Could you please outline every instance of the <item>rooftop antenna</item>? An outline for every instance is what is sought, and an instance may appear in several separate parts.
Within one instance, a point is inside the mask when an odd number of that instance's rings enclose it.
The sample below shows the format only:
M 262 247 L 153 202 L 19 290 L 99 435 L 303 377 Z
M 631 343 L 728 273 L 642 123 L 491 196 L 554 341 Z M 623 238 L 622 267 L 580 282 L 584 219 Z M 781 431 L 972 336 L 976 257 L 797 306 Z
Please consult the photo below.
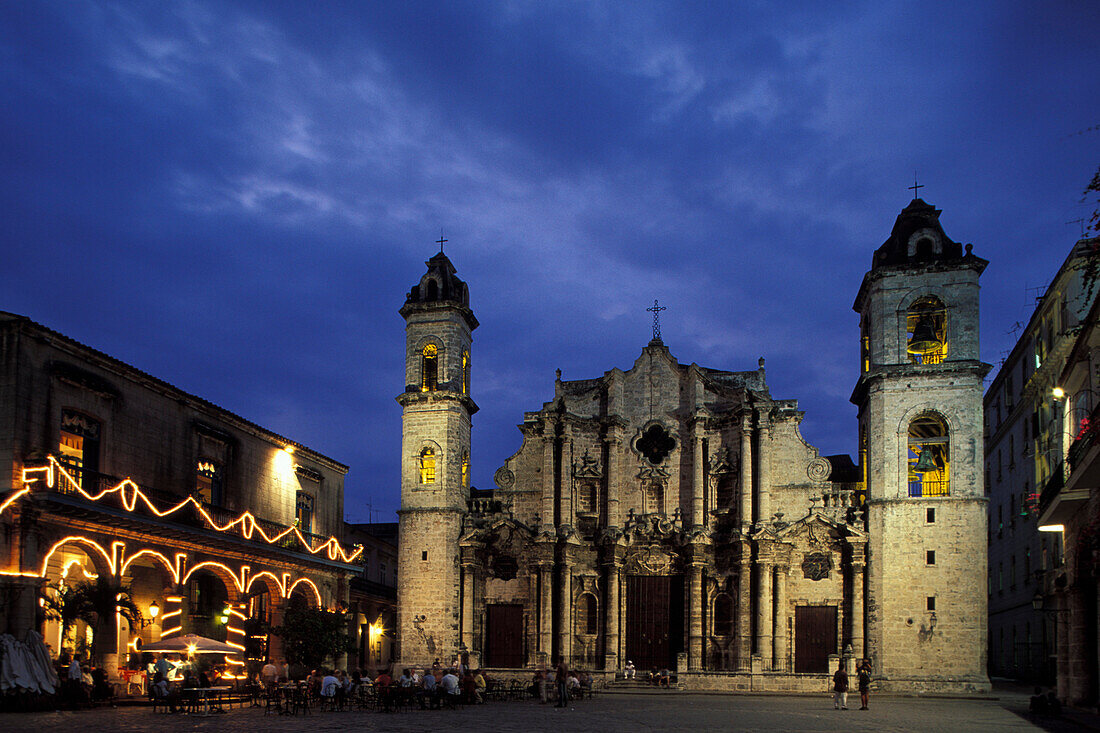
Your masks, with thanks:
M 1080 229 L 1080 239 L 1085 239 L 1086 235 L 1086 229 L 1085 224 L 1089 221 L 1085 218 L 1078 218 L 1066 222 L 1067 225 L 1075 223 L 1079 225 Z

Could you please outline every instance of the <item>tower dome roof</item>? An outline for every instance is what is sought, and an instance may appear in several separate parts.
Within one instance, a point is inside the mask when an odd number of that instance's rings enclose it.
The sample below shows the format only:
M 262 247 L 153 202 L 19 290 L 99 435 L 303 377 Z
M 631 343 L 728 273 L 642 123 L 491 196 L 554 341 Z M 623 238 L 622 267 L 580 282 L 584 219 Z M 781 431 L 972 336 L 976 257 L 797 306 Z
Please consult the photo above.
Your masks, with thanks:
M 899 214 L 889 237 L 874 253 L 873 268 L 890 265 L 921 264 L 945 260 L 956 260 L 963 257 L 962 245 L 948 238 L 939 221 L 940 210 L 919 198 L 915 198 Z
M 406 301 L 406 305 L 425 303 L 450 303 L 469 308 L 469 293 L 466 283 L 456 276 L 456 269 L 444 253 L 440 252 L 425 263 L 428 269 L 418 284 L 411 289 Z

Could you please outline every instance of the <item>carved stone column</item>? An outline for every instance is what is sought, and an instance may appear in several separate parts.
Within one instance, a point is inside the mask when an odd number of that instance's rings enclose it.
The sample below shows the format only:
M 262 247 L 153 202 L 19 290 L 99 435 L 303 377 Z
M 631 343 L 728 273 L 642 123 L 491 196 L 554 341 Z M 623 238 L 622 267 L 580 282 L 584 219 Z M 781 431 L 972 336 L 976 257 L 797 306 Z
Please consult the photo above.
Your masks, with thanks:
M 770 560 L 761 560 L 758 565 L 757 620 L 756 637 L 756 652 L 765 663 L 771 660 L 773 645 L 773 615 L 772 588 L 774 567 Z
M 865 612 L 864 589 L 864 580 L 865 564 L 861 553 L 858 560 L 853 560 L 852 567 L 852 598 L 851 619 L 851 643 L 855 659 L 862 659 L 864 655 L 864 618 Z
M 567 664 L 572 664 L 572 570 L 573 564 L 571 558 L 564 554 L 560 568 L 559 591 L 559 626 L 557 630 L 560 656 L 567 660 Z
M 740 524 L 745 531 L 752 522 L 753 506 L 752 502 L 753 486 L 753 475 L 752 466 L 753 462 L 752 437 L 752 421 L 750 413 L 742 416 L 741 435 L 740 478 Z
M 607 564 L 606 572 L 607 584 L 606 604 L 604 613 L 605 633 L 604 670 L 617 670 L 619 666 L 619 643 L 620 625 L 619 621 L 620 599 L 620 564 L 618 559 L 613 557 Z
M 621 474 L 618 450 L 620 441 L 617 429 L 613 427 L 608 429 L 608 433 L 605 439 L 607 446 L 607 459 L 605 469 L 607 477 L 607 509 L 608 513 L 607 520 L 608 527 L 618 528 L 621 524 L 620 508 L 621 486 Z
M 461 607 L 461 640 L 463 648 L 467 651 L 474 651 L 474 611 L 475 589 L 475 565 L 471 562 L 463 562 L 462 567 L 462 579 L 463 587 Z
M 699 562 L 693 562 L 690 569 L 689 622 L 689 653 L 688 666 L 689 670 L 701 670 L 703 665 L 703 564 Z
M 744 562 L 741 567 L 741 571 L 738 583 L 737 616 L 738 652 L 738 667 L 743 669 L 748 667 L 750 658 L 752 654 L 752 619 L 751 615 L 752 597 L 750 567 L 748 563 Z
M 542 492 L 542 514 L 541 521 L 543 526 L 553 526 L 555 522 L 555 507 L 554 503 L 555 495 L 555 440 L 552 434 L 543 438 L 543 445 L 544 451 L 542 477 L 543 481 Z M 552 430 L 551 425 L 546 427 Z
M 701 423 L 697 420 L 693 427 L 693 444 L 694 448 L 693 465 L 693 485 L 691 526 L 695 527 L 702 526 L 704 522 L 704 469 L 703 432 Z
M 771 517 L 770 491 L 771 483 L 770 458 L 770 427 L 767 417 L 761 414 L 758 435 L 758 442 L 757 457 L 759 472 L 757 507 L 757 520 L 761 523 L 767 522 Z
M 784 670 L 788 669 L 787 638 L 787 605 L 786 582 L 789 569 L 786 565 L 777 565 L 775 572 L 775 598 L 774 621 L 773 670 Z
M 572 444 L 572 440 L 563 440 L 562 449 L 560 485 L 560 492 L 558 496 L 558 507 L 559 524 L 575 527 L 575 522 L 573 514 L 573 509 Z
M 549 562 L 543 562 L 538 565 L 540 595 L 539 614 L 539 651 L 548 655 L 551 653 L 553 628 L 552 623 L 552 593 L 553 565 Z

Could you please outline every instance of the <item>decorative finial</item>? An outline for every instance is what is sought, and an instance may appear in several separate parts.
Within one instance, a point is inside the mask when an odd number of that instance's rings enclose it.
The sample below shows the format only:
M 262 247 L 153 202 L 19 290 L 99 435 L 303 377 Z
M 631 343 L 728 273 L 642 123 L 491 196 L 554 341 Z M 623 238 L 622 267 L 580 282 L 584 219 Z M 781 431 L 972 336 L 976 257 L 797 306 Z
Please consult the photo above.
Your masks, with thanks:
M 558 368 L 555 373 L 556 373 L 556 381 L 559 382 L 561 381 L 562 373 L 562 369 Z
M 653 341 L 661 342 L 661 332 L 659 318 L 659 313 L 668 308 L 659 306 L 657 298 L 655 299 L 653 307 L 647 308 L 646 310 L 653 313 Z
M 765 366 L 765 359 L 762 355 L 758 360 L 758 367 L 762 370 Z
M 440 239 L 435 241 L 440 245 L 440 254 L 444 254 L 444 244 L 449 241 L 443 235 L 443 231 L 441 228 L 441 234 Z
M 907 188 L 914 191 L 914 199 L 919 198 L 919 189 L 924 187 L 924 185 L 918 183 L 917 178 L 916 171 L 914 174 L 914 185 Z
M 970 243 L 965 244 L 965 252 L 967 256 L 971 255 L 973 247 L 974 246 Z

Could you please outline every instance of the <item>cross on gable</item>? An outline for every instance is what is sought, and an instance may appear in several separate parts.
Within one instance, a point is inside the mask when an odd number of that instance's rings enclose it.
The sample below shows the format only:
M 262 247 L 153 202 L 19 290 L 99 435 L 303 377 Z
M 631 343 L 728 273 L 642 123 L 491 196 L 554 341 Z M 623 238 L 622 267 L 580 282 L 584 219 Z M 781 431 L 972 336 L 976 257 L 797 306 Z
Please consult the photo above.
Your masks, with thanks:
M 655 298 L 654 305 L 646 310 L 653 313 L 653 340 L 657 341 L 661 341 L 661 333 L 659 319 L 659 313 L 667 308 L 658 305 L 658 300 Z
M 435 241 L 440 245 L 440 254 L 443 254 L 444 248 L 444 244 L 449 241 L 443 237 L 443 233 L 441 229 L 441 234 L 440 239 Z
M 918 184 L 916 174 L 914 177 L 914 185 L 907 188 L 914 191 L 914 198 L 919 198 L 919 189 L 925 187 L 923 184 Z

